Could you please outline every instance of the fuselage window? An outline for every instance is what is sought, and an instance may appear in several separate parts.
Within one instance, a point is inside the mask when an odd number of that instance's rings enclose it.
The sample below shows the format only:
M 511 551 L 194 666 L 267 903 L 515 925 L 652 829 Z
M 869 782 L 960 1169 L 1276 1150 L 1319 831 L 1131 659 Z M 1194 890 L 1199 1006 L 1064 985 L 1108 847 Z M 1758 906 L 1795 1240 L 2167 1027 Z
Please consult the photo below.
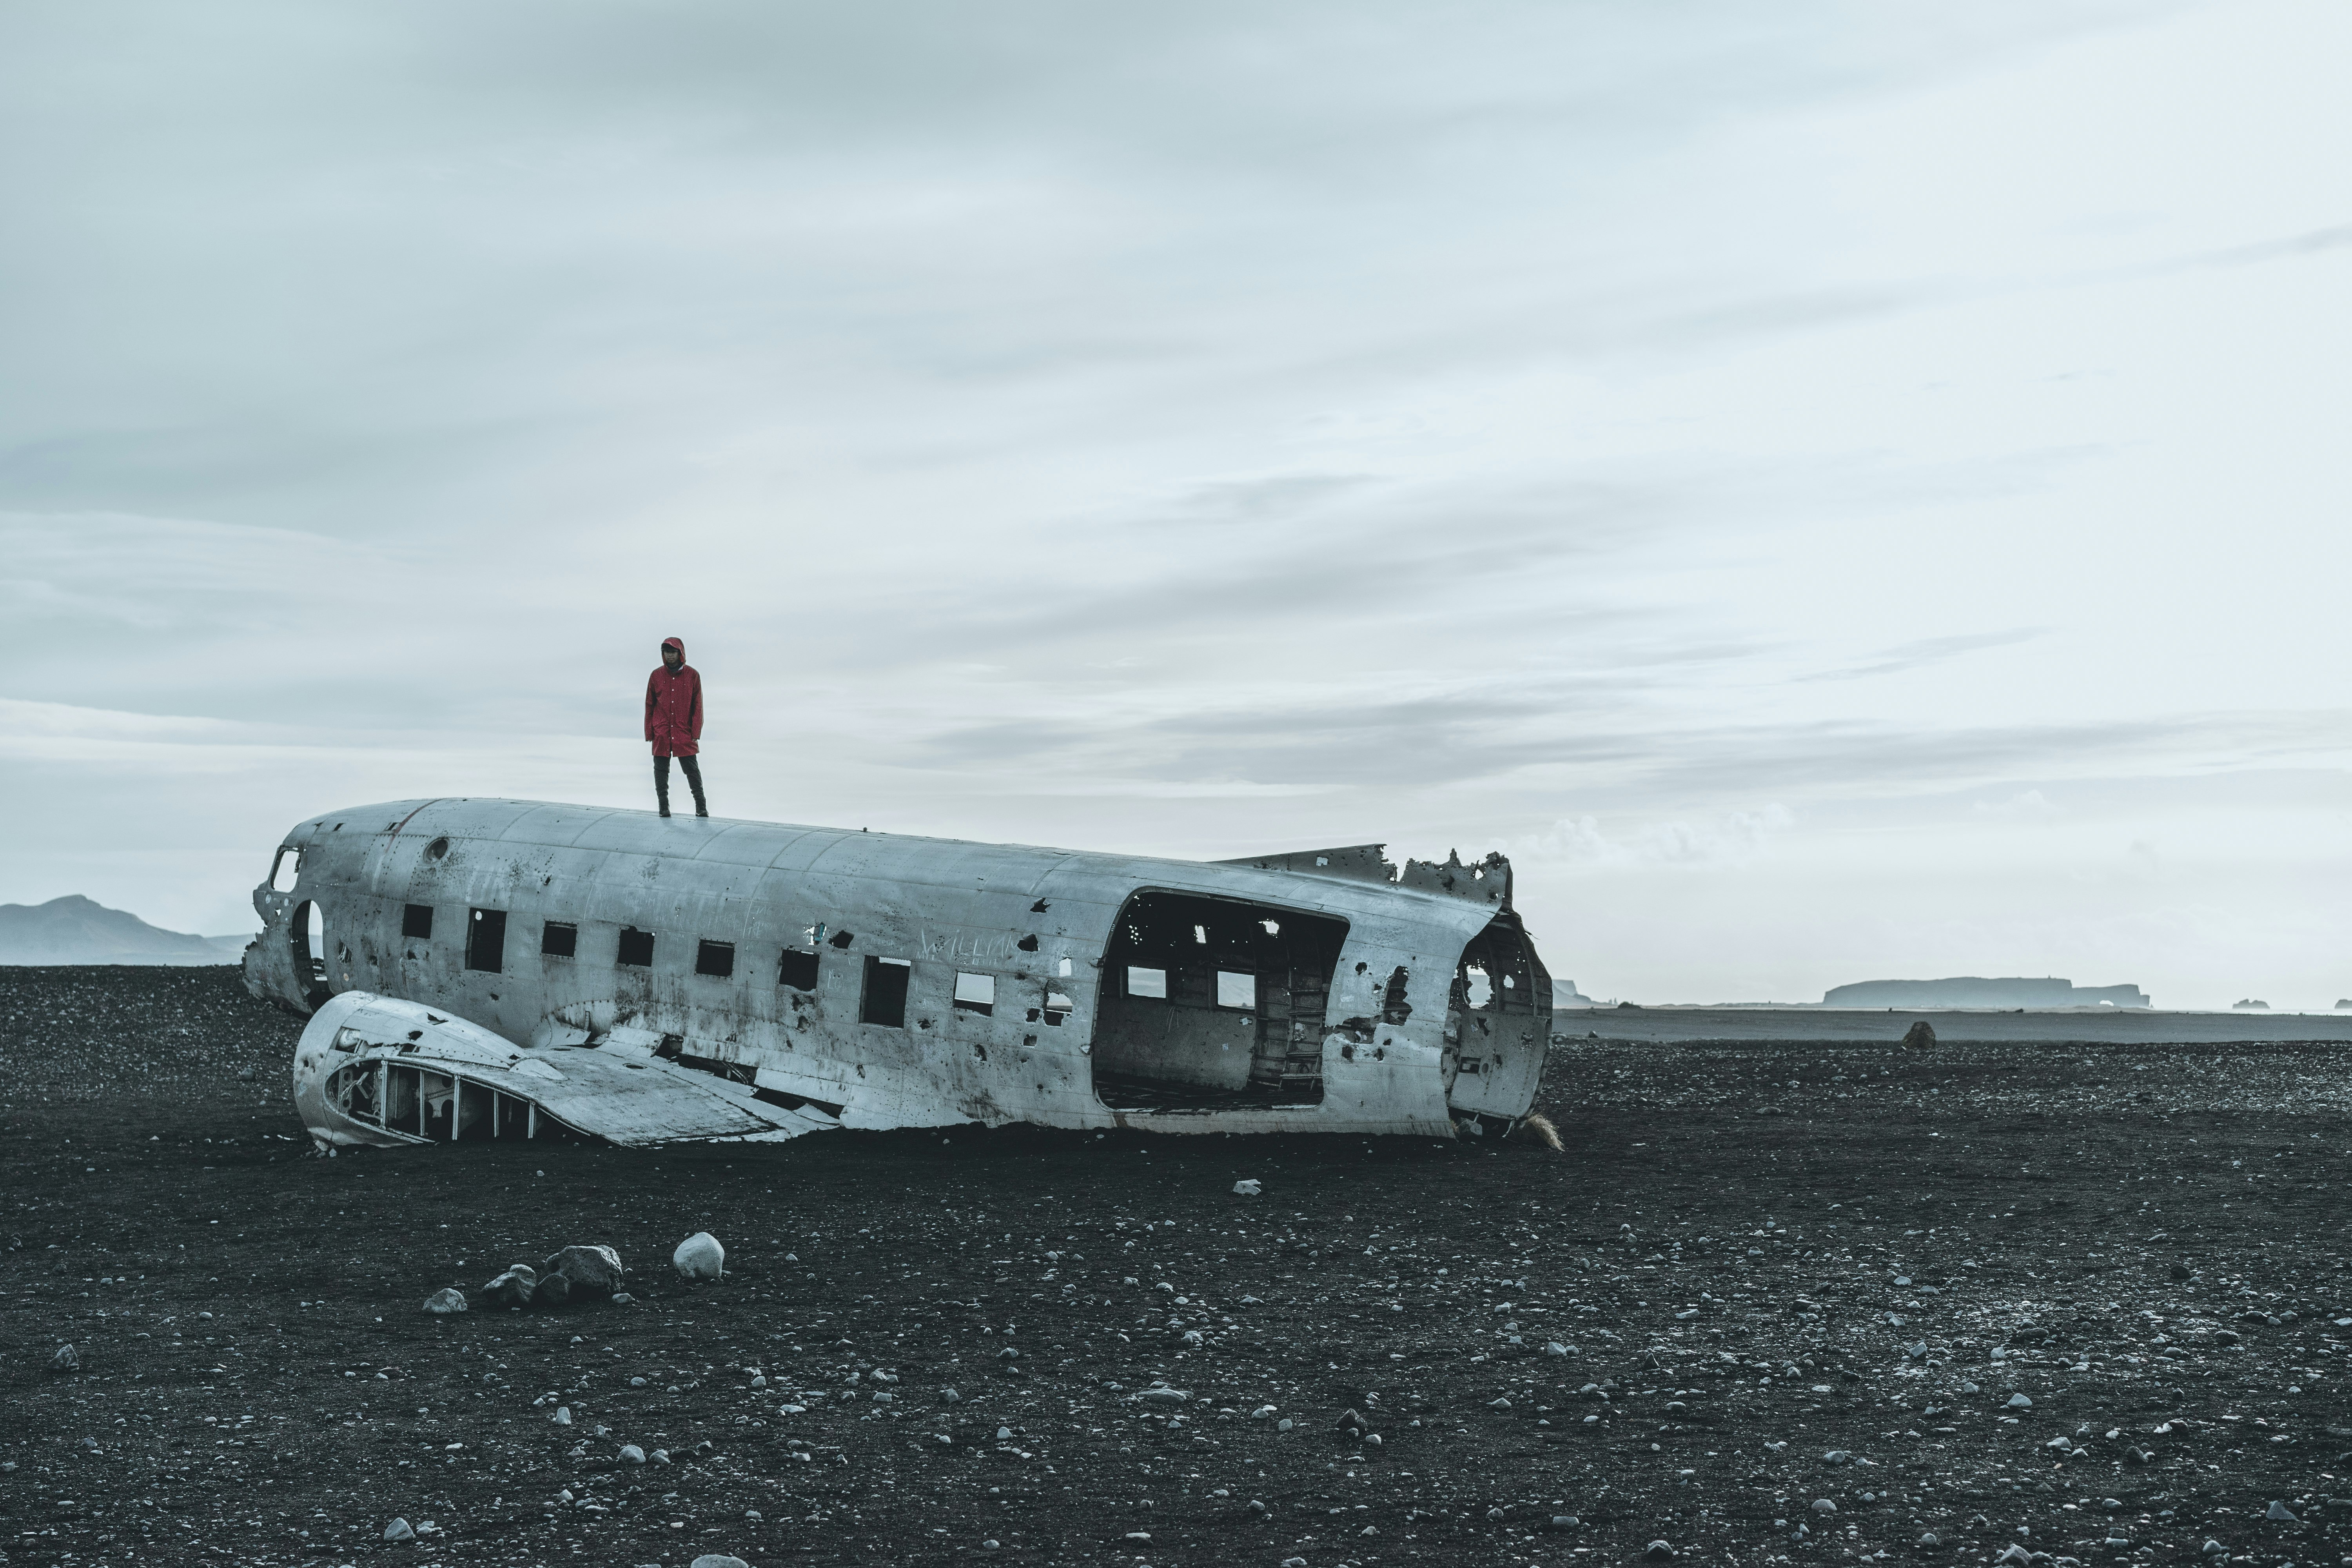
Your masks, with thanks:
M 1218 1007 L 1255 1012 L 1257 1006 L 1257 979 L 1256 974 L 1221 971 L 1216 973 L 1216 995 Z
M 492 973 L 502 973 L 504 939 L 507 917 L 505 911 L 477 909 L 470 910 L 466 961 L 467 969 Z
M 576 953 L 578 928 L 575 923 L 551 921 L 544 922 L 542 932 L 541 953 L 545 956 L 574 957 Z
M 1159 968 L 1129 966 L 1126 968 L 1126 994 L 1131 996 L 1166 999 L 1168 993 L 1166 970 Z
M 953 1004 L 955 1009 L 992 1016 L 996 978 L 992 974 L 960 973 L 956 976 Z
M 432 934 L 434 913 L 434 906 L 409 904 L 404 907 L 402 930 L 403 937 L 407 939 L 428 940 Z
M 1072 998 L 1066 994 L 1048 989 L 1045 996 L 1044 1021 L 1049 1026 L 1061 1026 L 1074 1007 Z
M 868 956 L 866 961 L 859 1021 L 886 1027 L 903 1028 L 911 963 L 906 960 Z
M 818 980 L 819 960 L 816 952 L 786 948 L 781 952 L 778 973 L 778 984 L 803 992 L 814 991 Z
M 699 975 L 722 978 L 731 976 L 734 965 L 735 948 L 733 943 L 703 939 L 698 943 L 695 973 Z
M 298 879 L 301 852 L 299 848 L 289 847 L 278 849 L 268 883 L 274 891 L 291 892 Z
M 619 935 L 617 963 L 624 966 L 649 967 L 653 962 L 655 933 L 625 926 Z

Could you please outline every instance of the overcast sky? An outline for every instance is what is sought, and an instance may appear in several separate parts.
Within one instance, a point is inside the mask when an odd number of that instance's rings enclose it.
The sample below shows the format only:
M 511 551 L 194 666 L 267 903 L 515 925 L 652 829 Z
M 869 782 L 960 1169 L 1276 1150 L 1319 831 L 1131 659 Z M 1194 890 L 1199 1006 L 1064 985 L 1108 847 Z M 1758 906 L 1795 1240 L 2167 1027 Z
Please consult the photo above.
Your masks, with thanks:
M 1648 1001 L 1802 1000 L 1865 977 L 2026 973 L 2144 985 L 2160 1005 L 2325 1006 L 2350 995 L 2352 308 L 2352 11 L 2329 4 L 1347 5 L 68 4 L 0 9 L 0 710 L 1 902 L 84 893 L 175 930 L 238 931 L 283 829 L 341 805 L 459 793 L 648 805 L 637 699 L 661 636 L 682 635 L 709 689 L 706 768 L 719 815 L 1202 858 L 1379 840 L 1397 857 L 1504 849 L 1549 967 L 1593 994 Z

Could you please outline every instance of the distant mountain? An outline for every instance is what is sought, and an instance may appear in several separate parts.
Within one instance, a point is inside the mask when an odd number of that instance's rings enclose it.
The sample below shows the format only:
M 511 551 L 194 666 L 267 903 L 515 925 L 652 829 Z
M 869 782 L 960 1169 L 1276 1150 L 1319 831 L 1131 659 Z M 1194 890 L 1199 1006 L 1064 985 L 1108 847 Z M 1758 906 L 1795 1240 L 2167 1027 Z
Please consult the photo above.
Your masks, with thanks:
M 2122 1007 L 2148 1007 L 2151 1000 L 2134 984 L 2079 988 L 2067 979 L 2044 977 L 1953 977 L 1937 980 L 1895 980 L 1864 982 L 1837 987 L 1826 992 L 1822 1005 L 1834 1007 L 2041 1008 L 2107 1005 Z
M 110 909 L 79 895 L 62 897 L 37 906 L 0 904 L 0 965 L 200 965 L 238 963 L 249 936 L 210 937 L 170 931 L 152 927 L 129 912 Z

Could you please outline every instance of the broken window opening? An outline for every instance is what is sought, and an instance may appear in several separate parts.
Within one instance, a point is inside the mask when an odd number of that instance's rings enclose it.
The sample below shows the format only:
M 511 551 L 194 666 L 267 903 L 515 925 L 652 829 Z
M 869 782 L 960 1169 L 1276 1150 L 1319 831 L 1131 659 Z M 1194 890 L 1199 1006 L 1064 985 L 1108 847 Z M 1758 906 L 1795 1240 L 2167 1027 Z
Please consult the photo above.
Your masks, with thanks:
M 984 1016 L 992 1016 L 995 993 L 995 978 L 993 974 L 961 973 L 956 974 L 952 1004 L 954 1010 L 975 1013 Z
M 541 952 L 544 956 L 557 956 L 570 958 L 576 955 L 578 929 L 575 923 L 549 921 L 543 924 Z
M 430 905 L 406 904 L 404 909 L 402 934 L 404 939 L 429 940 L 432 934 L 434 913 L 434 907 Z
M 813 992 L 817 984 L 819 971 L 819 956 L 817 952 L 786 948 L 779 956 L 778 984 L 803 992 Z
M 1400 964 L 1394 968 L 1384 988 L 1381 1018 L 1382 1022 L 1391 1025 L 1402 1025 L 1409 1021 L 1413 1009 L 1408 998 L 1409 971 Z
M 891 1028 L 905 1028 L 907 997 L 911 971 L 910 961 L 868 955 L 865 962 L 859 1022 Z
M 1465 967 L 1463 973 L 1465 1005 L 1472 1010 L 1484 1010 L 1488 1008 L 1493 999 L 1493 988 L 1489 975 L 1482 965 L 1471 964 Z
M 302 852 L 295 847 L 281 847 L 274 858 L 268 882 L 272 890 L 284 893 L 292 891 L 298 879 Z
M 504 942 L 507 916 L 502 910 L 471 909 L 469 914 L 465 965 L 467 969 L 490 973 L 502 973 Z
M 1118 918 L 1102 963 L 1123 982 L 1098 994 L 1092 1047 L 1097 1094 L 1108 1107 L 1142 1110 L 1322 1100 L 1322 1048 L 1332 975 L 1348 930 L 1346 921 L 1327 916 L 1168 891 L 1146 890 L 1134 894 Z M 1048 1023 L 1067 997 L 1049 992 Z
M 386 1069 L 383 1089 L 382 1124 L 388 1131 L 421 1134 L 424 1130 L 420 1109 L 419 1086 L 420 1069 L 412 1067 L 392 1066 Z
M 348 1066 L 339 1070 L 328 1083 L 327 1098 L 331 1107 L 345 1117 L 372 1125 L 382 1125 L 380 1097 L 382 1072 L 381 1064 L 371 1062 Z
M 721 978 L 731 977 L 734 966 L 735 946 L 730 942 L 702 939 L 698 943 L 695 973 L 698 975 Z
M 616 962 L 619 965 L 636 967 L 650 967 L 653 962 L 655 941 L 654 933 L 625 926 L 619 934 Z
M 1043 1010 L 1043 1021 L 1049 1026 L 1061 1027 L 1076 1005 L 1069 995 L 1048 989 L 1045 994 Z
M 1070 977 L 1073 973 L 1072 961 L 1066 956 L 1058 961 L 1056 973 L 1059 977 Z

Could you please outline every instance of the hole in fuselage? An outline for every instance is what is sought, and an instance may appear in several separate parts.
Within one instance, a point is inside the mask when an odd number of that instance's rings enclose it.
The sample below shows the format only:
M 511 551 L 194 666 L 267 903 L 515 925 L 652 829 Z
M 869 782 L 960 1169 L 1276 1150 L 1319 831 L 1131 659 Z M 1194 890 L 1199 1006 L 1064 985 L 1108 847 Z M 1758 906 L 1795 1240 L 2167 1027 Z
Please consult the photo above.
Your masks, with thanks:
M 295 907 L 289 923 L 290 955 L 298 986 L 302 990 L 304 1004 L 314 1010 L 331 998 L 326 959 L 326 939 L 323 914 L 315 901 L 306 900 Z
M 1092 1048 L 1096 1090 L 1104 1104 L 1117 1109 L 1194 1108 L 1286 1101 L 1314 1102 L 1322 1100 L 1322 1047 L 1331 978 L 1349 928 L 1340 919 L 1244 902 L 1146 889 L 1132 896 L 1121 911 L 1103 957 L 1103 986 Z

